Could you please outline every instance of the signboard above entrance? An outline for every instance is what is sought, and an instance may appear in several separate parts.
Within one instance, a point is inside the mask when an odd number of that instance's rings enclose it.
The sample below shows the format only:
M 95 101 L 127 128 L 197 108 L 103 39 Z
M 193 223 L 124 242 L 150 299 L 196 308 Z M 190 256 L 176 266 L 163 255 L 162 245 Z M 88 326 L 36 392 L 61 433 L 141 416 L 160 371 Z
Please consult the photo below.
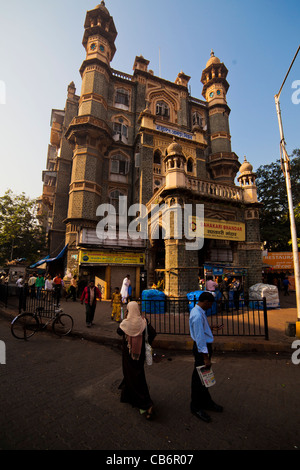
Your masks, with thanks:
M 263 263 L 277 270 L 294 270 L 293 253 L 291 252 L 269 252 L 268 255 L 263 257 Z M 299 260 L 300 258 L 300 253 L 299 255 Z
M 213 219 L 204 219 L 204 239 L 214 239 L 236 241 L 245 241 L 246 237 L 245 232 L 245 224 L 240 222 L 219 220 Z M 192 224 L 192 233 L 197 231 L 197 224 L 203 224 L 203 221 L 198 218 L 193 217 Z
M 87 251 L 81 250 L 80 253 L 79 263 L 85 265 L 124 265 L 143 266 L 145 263 L 145 256 L 143 253 L 125 252 L 117 252 L 113 253 L 102 251 Z

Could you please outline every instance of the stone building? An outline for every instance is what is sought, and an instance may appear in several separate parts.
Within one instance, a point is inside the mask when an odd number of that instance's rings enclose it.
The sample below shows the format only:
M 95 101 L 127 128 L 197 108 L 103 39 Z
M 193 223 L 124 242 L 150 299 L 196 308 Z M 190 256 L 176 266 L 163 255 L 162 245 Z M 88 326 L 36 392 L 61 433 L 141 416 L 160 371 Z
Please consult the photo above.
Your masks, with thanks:
M 141 56 L 135 58 L 131 75 L 112 69 L 110 64 L 116 52 L 115 41 L 118 32 L 103 0 L 98 6 L 87 12 L 84 27 L 83 45 L 86 51 L 86 57 L 80 69 L 82 79 L 81 94 L 77 97 L 74 83 L 69 84 L 65 110 L 53 110 L 47 170 L 44 174 L 44 192 L 41 199 L 48 214 L 49 239 L 51 256 L 58 254 L 64 246 L 68 247 L 65 262 L 66 273 L 78 273 L 82 280 L 94 279 L 103 286 L 106 298 L 110 298 L 111 291 L 120 284 L 127 273 L 131 275 L 135 295 L 162 276 L 165 281 L 165 292 L 169 295 L 180 296 L 198 288 L 198 276 L 206 273 L 242 275 L 246 285 L 251 285 L 261 280 L 261 252 L 259 230 L 259 212 L 253 167 L 245 160 L 241 166 L 237 155 L 232 151 L 229 121 L 227 67 L 212 53 L 202 73 L 203 99 L 192 97 L 189 92 L 189 77 L 181 71 L 173 82 L 157 77 L 149 68 L 149 61 Z M 204 207 L 204 244 L 200 249 L 187 249 L 187 236 L 177 237 L 175 233 L 174 214 L 170 216 L 170 227 L 161 213 L 153 217 L 148 239 L 131 237 L 121 225 L 122 216 L 130 222 L 136 217 L 121 210 L 122 201 L 126 202 L 127 211 L 134 204 L 142 204 L 150 211 L 151 205 L 165 205 L 166 210 L 190 205 L 194 212 L 198 205 Z M 104 204 L 111 204 L 116 210 L 116 237 L 104 236 L 114 228 L 114 221 L 104 210 Z M 107 222 L 101 234 L 96 230 L 101 219 Z M 192 217 L 190 222 L 196 225 L 200 221 Z M 234 184 L 237 176 L 239 185 Z

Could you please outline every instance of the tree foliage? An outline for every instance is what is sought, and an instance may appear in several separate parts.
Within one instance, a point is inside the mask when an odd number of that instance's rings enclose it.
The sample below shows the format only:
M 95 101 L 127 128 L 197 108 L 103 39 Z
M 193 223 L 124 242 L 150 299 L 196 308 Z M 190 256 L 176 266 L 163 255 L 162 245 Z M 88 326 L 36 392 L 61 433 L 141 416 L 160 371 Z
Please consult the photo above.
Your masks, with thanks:
M 0 199 L 0 265 L 4 265 L 9 261 L 16 259 L 25 258 L 29 265 L 40 257 L 40 253 L 45 249 L 45 235 L 36 218 L 37 204 L 36 200 L 32 200 L 23 193 L 19 195 L 15 195 L 10 189 Z
M 258 200 L 263 203 L 263 207 L 261 211 L 261 241 L 265 243 L 265 248 L 271 251 L 288 251 L 291 237 L 289 212 L 285 177 L 283 173 L 280 160 L 278 160 L 274 163 L 260 166 L 257 171 L 257 176 L 256 183 L 258 191 Z M 290 170 L 294 209 L 298 235 L 300 228 L 300 211 L 299 207 L 300 195 L 300 149 L 295 150 L 290 158 L 291 166 Z

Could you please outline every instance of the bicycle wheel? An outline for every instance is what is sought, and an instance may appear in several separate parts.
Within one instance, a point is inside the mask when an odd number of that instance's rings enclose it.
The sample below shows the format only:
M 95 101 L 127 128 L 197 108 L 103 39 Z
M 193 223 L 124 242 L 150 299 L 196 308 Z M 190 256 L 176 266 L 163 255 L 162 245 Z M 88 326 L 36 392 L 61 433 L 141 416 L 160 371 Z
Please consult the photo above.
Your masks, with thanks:
M 70 315 L 66 314 L 60 314 L 54 321 L 52 325 L 53 332 L 56 334 L 60 336 L 65 336 L 67 335 L 72 331 L 73 327 L 73 319 Z
M 13 336 L 18 339 L 26 340 L 33 336 L 39 328 L 39 322 L 36 316 L 32 314 L 28 313 L 23 313 L 18 316 L 12 321 L 11 326 L 11 331 Z

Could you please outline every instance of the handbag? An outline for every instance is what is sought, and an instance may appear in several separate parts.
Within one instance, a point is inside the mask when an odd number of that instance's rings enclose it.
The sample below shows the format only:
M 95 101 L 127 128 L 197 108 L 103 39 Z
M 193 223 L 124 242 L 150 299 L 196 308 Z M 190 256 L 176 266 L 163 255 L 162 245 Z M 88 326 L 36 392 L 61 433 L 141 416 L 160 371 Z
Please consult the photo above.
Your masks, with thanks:
M 148 341 L 148 328 L 146 325 L 145 340 L 145 357 L 146 363 L 149 367 L 150 366 L 153 364 L 153 351 L 151 346 Z

